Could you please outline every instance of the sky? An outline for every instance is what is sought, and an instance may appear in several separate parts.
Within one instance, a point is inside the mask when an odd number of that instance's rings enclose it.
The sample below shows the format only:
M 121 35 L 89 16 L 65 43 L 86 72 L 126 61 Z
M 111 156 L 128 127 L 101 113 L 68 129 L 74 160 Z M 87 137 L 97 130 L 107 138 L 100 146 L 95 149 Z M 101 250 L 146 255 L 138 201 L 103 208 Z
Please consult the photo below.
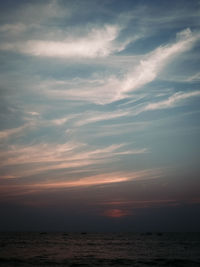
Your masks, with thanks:
M 200 163 L 199 121 L 200 109 L 200 0 L 178 0 L 174 1 L 152 0 L 74 0 L 20 1 L 8 0 L 0 2 L 0 156 L 0 231 L 200 231 Z

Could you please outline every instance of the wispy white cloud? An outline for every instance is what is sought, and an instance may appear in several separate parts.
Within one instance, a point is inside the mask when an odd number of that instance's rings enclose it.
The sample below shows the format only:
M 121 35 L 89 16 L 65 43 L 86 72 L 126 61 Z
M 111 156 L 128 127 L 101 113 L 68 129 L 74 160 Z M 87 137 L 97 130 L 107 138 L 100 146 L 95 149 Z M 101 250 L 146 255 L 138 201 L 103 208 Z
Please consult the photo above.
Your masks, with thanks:
M 162 109 L 173 107 L 179 103 L 181 101 L 191 97 L 200 96 L 200 91 L 191 91 L 193 92 L 189 92 L 185 93 L 181 92 L 176 93 L 168 98 L 167 100 L 159 101 L 154 103 L 150 103 L 146 106 L 144 107 L 143 111 L 151 110 Z
M 102 121 L 110 120 L 126 116 L 129 114 L 129 111 L 124 110 L 117 110 L 119 111 L 109 112 L 99 112 L 87 113 L 83 114 L 83 116 L 73 124 L 76 126 L 81 126 Z
M 41 24 L 51 19 L 60 18 L 64 16 L 66 18 L 70 16 L 71 16 L 71 10 L 68 8 L 70 7 L 66 8 L 64 6 L 60 4 L 58 0 L 48 0 L 44 2 L 31 2 L 27 2 L 20 6 L 11 13 L 15 20 L 18 20 L 23 22 L 27 25 L 36 24 Z M 8 13 L 7 16 L 9 15 Z
M 0 139 L 5 139 L 10 137 L 14 135 L 15 137 L 20 135 L 24 133 L 27 129 L 32 127 L 34 125 L 31 123 L 27 123 L 21 126 L 20 127 L 7 129 L 0 131 Z
M 9 147 L 9 149 L 1 153 L 2 157 L 6 159 L 3 161 L 2 159 L 1 164 L 2 166 L 15 165 L 28 163 L 43 162 L 50 162 L 62 160 L 63 156 L 67 153 L 68 153 L 72 151 L 78 147 L 81 147 L 81 144 L 78 144 L 69 142 L 61 145 L 56 145 L 43 143 L 43 144 L 25 146 L 13 145 Z
M 93 28 L 87 36 L 79 37 L 67 36 L 70 35 L 66 33 L 66 37 L 62 41 L 48 40 L 29 40 L 22 42 L 4 43 L 0 45 L 0 49 L 3 50 L 14 51 L 35 56 L 46 57 L 71 58 L 91 58 L 108 56 L 110 54 L 117 51 L 123 50 L 126 44 L 118 44 L 118 45 L 112 42 L 117 38 L 120 29 L 118 26 L 106 25 L 102 28 Z
M 193 97 L 199 97 L 200 95 L 200 91 L 192 91 L 188 92 L 178 92 L 172 95 L 166 99 L 165 100 L 149 103 L 146 104 L 146 101 L 143 101 L 143 103 L 136 105 L 132 108 L 121 109 L 117 111 L 109 112 L 104 112 L 84 114 L 80 119 L 75 122 L 74 121 L 74 126 L 82 126 L 93 123 L 109 120 L 125 117 L 135 116 L 143 112 L 152 110 L 163 109 L 171 108 L 181 104 L 183 101 Z M 112 125 L 112 129 L 108 130 L 109 126 L 104 126 L 104 131 L 101 133 L 97 133 L 97 137 L 99 135 L 113 135 L 117 134 L 124 133 L 128 131 L 127 127 L 123 128 L 123 123 L 121 123 L 120 126 L 121 129 L 115 130 L 115 129 L 117 125 Z M 143 128 L 144 127 L 144 123 L 142 123 Z M 132 103 L 131 101 L 127 103 Z M 145 125 L 147 125 L 146 122 Z
M 48 97 L 76 101 L 85 101 L 94 103 L 102 105 L 114 102 L 119 100 L 126 95 L 120 96 L 120 91 L 118 92 L 120 88 L 121 84 L 121 80 L 120 80 L 114 76 L 107 78 L 95 79 L 93 80 L 91 79 L 84 81 L 77 82 L 76 86 L 70 87 L 66 82 L 66 85 L 62 84 L 62 88 L 57 82 L 51 82 L 51 90 L 46 86 L 46 82 L 41 82 L 41 87 L 44 88 L 43 93 L 47 95 Z
M 73 114 L 63 117 L 55 119 L 51 119 L 51 120 L 45 122 L 48 126 L 48 124 L 52 125 L 50 124 L 54 125 L 58 125 L 57 126 L 65 124 L 65 123 L 70 121 L 71 120 L 75 120 L 76 118 L 81 116 L 81 114 L 79 113 L 75 114 Z
M 5 33 L 13 33 L 11 34 L 21 33 L 25 31 L 26 29 L 26 25 L 22 23 L 17 23 L 15 24 L 5 24 L 1 26 L 0 27 L 0 32 Z
M 189 82 L 199 82 L 200 80 L 200 72 L 197 73 L 185 79 L 187 80 L 184 81 Z
M 46 94 L 53 97 L 60 97 L 65 98 L 71 100 L 78 100 L 87 101 L 102 105 L 114 102 L 125 98 L 130 97 L 129 93 L 139 89 L 145 85 L 151 82 L 157 78 L 159 74 L 162 70 L 169 62 L 169 61 L 174 59 L 174 57 L 190 49 L 194 43 L 194 42 L 198 40 L 200 36 L 198 33 L 192 33 L 189 28 L 177 34 L 177 39 L 175 43 L 164 46 L 159 47 L 152 52 L 142 57 L 138 64 L 134 63 L 133 70 L 129 70 L 127 74 L 119 78 L 115 76 L 112 76 L 103 80 L 85 85 L 81 84 L 80 89 L 75 87 L 72 89 L 68 88 L 60 90 L 55 84 L 54 90 L 45 90 Z M 79 86 L 77 83 L 77 87 Z
M 182 105 L 184 103 L 183 101 L 193 97 L 199 97 L 200 95 L 200 91 L 192 91 L 188 92 L 178 92 L 170 96 L 166 99 L 161 101 L 153 102 L 149 102 L 149 103 L 145 101 L 141 104 L 133 108 L 129 108 L 128 111 L 130 112 L 126 115 L 131 116 L 136 116 L 142 113 L 147 111 L 163 109 L 167 109 Z
M 33 111 L 28 111 L 26 112 L 28 115 L 35 116 L 39 116 L 41 114 L 39 112 Z
M 147 127 L 151 125 L 151 122 L 147 121 L 141 122 L 136 122 L 124 123 L 123 121 L 120 123 L 111 123 L 108 125 L 100 125 L 96 126 L 94 130 L 90 129 L 86 130 L 87 136 L 91 137 L 96 138 L 107 136 L 125 135 L 126 134 L 130 133 L 143 132 Z
M 133 72 L 128 74 L 125 80 L 123 81 L 122 86 L 121 93 L 126 92 L 133 91 L 150 82 L 154 80 L 162 69 L 168 62 L 168 61 L 172 59 L 177 55 L 181 53 L 190 49 L 194 42 L 198 40 L 200 36 L 199 34 L 195 34 L 190 31 L 190 29 L 187 29 L 177 34 L 177 41 L 173 44 L 168 45 L 164 46 L 158 48 L 147 56 L 146 59 L 141 60 L 140 64 L 137 67 Z

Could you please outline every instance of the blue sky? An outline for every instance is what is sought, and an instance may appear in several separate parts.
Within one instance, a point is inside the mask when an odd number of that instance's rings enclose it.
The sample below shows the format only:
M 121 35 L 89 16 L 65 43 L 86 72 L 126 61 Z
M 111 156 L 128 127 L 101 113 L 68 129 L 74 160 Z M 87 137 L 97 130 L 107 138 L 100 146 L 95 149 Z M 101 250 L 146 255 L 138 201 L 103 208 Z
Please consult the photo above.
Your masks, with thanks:
M 0 31 L 0 92 L 1 96 L 0 119 L 1 162 L 0 167 L 0 210 L 4 220 L 0 223 L 1 229 L 42 229 L 101 230 L 124 230 L 134 225 L 134 230 L 177 230 L 185 217 L 190 214 L 192 222 L 186 220 L 181 230 L 197 230 L 199 223 L 199 158 L 199 129 L 200 73 L 199 69 L 200 25 L 200 1 L 119 1 L 115 0 L 99 1 L 58 1 L 9 1 L 0 3 L 1 8 Z M 53 225 L 46 219 L 39 219 L 42 213 L 53 218 Z M 64 227 L 54 218 L 65 218 Z M 168 218 L 165 222 L 161 220 L 163 213 Z M 79 224 L 80 220 L 85 221 L 84 227 Z M 37 219 L 37 228 L 32 222 Z M 151 224 L 145 223 L 147 217 Z

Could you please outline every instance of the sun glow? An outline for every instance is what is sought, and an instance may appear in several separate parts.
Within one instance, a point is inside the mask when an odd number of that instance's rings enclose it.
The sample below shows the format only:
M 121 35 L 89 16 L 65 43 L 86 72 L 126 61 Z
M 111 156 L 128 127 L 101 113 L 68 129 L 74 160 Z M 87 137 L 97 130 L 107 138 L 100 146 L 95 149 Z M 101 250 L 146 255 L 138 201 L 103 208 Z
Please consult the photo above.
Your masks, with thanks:
M 103 215 L 107 217 L 114 218 L 119 218 L 124 217 L 130 214 L 128 211 L 126 211 L 118 209 L 109 209 L 111 210 L 106 210 Z

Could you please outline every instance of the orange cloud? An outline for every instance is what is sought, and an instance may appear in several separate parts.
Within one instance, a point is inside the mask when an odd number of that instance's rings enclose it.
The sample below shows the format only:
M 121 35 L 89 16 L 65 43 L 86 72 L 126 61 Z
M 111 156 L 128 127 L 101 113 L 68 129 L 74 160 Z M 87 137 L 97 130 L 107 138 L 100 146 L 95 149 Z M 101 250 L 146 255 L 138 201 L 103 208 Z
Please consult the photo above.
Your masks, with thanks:
M 49 183 L 33 185 L 33 187 L 46 188 L 57 188 L 72 187 L 91 186 L 104 184 L 115 183 L 124 182 L 129 180 L 129 177 L 125 177 L 116 173 L 112 173 L 109 175 L 110 174 L 97 175 L 83 178 L 79 180 L 74 181 L 58 182 Z

